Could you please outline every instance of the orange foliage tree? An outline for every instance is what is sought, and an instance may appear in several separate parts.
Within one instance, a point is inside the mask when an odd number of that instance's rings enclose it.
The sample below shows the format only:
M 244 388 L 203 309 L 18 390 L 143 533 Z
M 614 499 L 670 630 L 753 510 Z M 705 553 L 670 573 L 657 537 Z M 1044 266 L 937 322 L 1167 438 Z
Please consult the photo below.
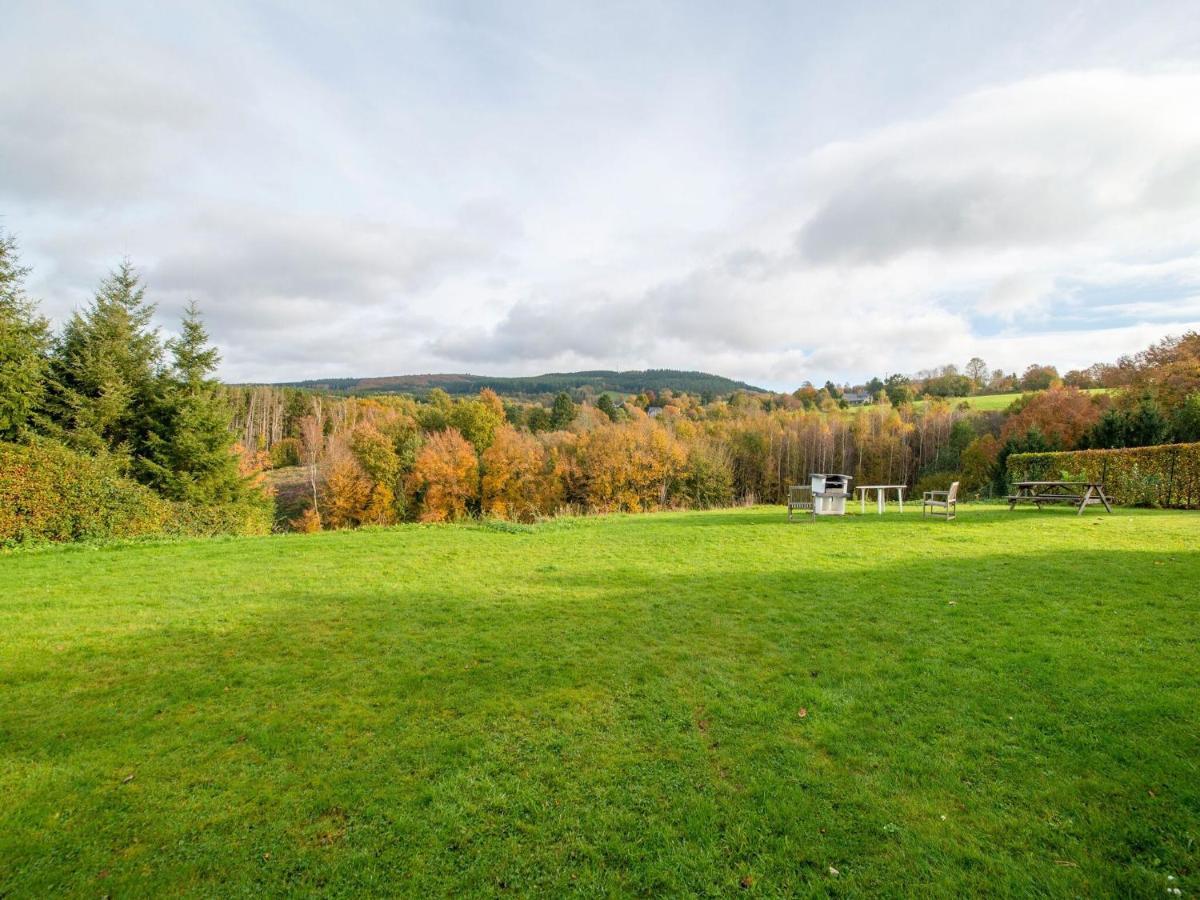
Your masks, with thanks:
M 417 455 L 408 483 L 409 490 L 420 507 L 419 521 L 428 522 L 452 521 L 467 517 L 479 494 L 479 477 L 478 460 L 473 447 L 456 429 L 448 428 L 430 435 Z
M 562 496 L 561 480 L 556 479 L 545 448 L 536 438 L 506 426 L 496 431 L 492 445 L 482 454 L 482 510 L 487 515 L 527 522 L 536 519 L 538 515 L 552 512 Z
M 322 502 L 325 524 L 331 528 L 355 527 L 367 521 L 366 511 L 371 499 L 373 482 L 343 438 L 334 438 L 329 441 Z
M 1015 405 L 1021 407 L 1005 421 L 1000 437 L 1002 443 L 1010 438 L 1023 436 L 1036 427 L 1051 444 L 1064 449 L 1075 447 L 1081 438 L 1098 421 L 1110 402 L 1106 395 L 1090 395 L 1075 388 L 1058 386 L 1023 398 Z

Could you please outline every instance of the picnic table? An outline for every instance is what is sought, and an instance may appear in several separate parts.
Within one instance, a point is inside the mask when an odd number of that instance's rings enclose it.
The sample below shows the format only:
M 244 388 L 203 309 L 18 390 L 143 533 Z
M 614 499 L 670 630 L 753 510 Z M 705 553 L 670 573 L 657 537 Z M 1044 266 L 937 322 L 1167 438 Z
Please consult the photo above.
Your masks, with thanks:
M 903 495 L 906 485 L 898 484 L 890 484 L 888 485 L 861 485 L 856 488 L 860 493 L 861 510 L 865 513 L 865 497 L 868 490 L 876 490 L 877 508 L 878 514 L 883 514 L 886 500 L 886 492 L 894 489 L 897 493 L 900 512 L 903 512 Z
M 1010 511 L 1019 503 L 1032 503 L 1040 509 L 1044 504 L 1063 503 L 1076 506 L 1078 515 L 1089 505 L 1102 504 L 1110 514 L 1112 509 L 1100 483 L 1083 481 L 1027 481 L 1014 483 L 1015 493 L 1007 497 Z

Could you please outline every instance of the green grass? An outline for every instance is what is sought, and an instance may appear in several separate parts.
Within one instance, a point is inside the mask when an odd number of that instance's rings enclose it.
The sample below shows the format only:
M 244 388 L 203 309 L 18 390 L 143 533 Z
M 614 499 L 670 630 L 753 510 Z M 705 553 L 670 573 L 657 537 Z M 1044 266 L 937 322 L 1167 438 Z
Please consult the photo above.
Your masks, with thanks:
M 1200 518 L 1193 513 L 1119 511 L 1110 515 L 979 507 L 949 524 L 893 513 L 787 524 L 779 508 L 564 521 L 533 527 L 431 527 L 23 552 L 0 557 L 0 897 L 190 895 L 666 895 L 1027 896 L 1196 894 L 1200 887 Z
M 966 402 L 970 408 L 983 411 L 1004 411 L 1015 401 L 1023 395 L 1019 393 L 986 394 L 967 397 L 956 397 L 946 398 L 948 402 L 955 406 Z M 1085 389 L 1085 393 L 1091 394 L 1110 393 L 1110 388 L 1094 388 L 1092 389 Z M 924 406 L 927 401 L 921 400 L 914 403 L 915 407 L 920 408 Z

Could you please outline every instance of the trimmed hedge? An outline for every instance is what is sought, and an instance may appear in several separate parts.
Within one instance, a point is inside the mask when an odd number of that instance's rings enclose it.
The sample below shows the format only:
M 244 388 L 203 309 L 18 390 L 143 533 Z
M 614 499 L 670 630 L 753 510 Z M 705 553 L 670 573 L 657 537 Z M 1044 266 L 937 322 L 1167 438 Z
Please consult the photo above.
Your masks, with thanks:
M 32 542 L 116 539 L 158 534 L 171 535 L 258 534 L 270 531 L 272 515 L 270 501 L 218 507 L 202 507 L 167 501 L 146 487 L 121 476 L 110 459 L 80 454 L 52 441 L 38 441 L 28 445 L 0 443 L 0 545 Z
M 1007 460 L 1010 481 L 1058 480 L 1092 480 L 1102 483 L 1106 494 L 1117 504 L 1191 509 L 1200 507 L 1200 442 L 1117 449 L 1012 454 Z

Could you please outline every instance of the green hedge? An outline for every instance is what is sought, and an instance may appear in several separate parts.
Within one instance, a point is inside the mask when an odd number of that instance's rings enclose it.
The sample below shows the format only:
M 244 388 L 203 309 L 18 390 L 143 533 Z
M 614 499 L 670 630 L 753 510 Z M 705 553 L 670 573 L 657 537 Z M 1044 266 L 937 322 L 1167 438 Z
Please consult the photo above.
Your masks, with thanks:
M 1007 462 L 1010 481 L 1057 480 L 1091 480 L 1103 483 L 1105 492 L 1118 504 L 1170 508 L 1200 508 L 1200 443 L 1190 443 L 1107 450 L 1093 450 L 1012 454 Z
M 28 445 L 0 443 L 0 545 L 49 541 L 99 540 L 160 534 L 173 535 L 252 534 L 269 532 L 272 518 L 269 500 L 224 507 L 201 507 L 166 501 L 146 487 L 121 476 L 110 459 L 80 454 L 54 442 L 38 441 Z

